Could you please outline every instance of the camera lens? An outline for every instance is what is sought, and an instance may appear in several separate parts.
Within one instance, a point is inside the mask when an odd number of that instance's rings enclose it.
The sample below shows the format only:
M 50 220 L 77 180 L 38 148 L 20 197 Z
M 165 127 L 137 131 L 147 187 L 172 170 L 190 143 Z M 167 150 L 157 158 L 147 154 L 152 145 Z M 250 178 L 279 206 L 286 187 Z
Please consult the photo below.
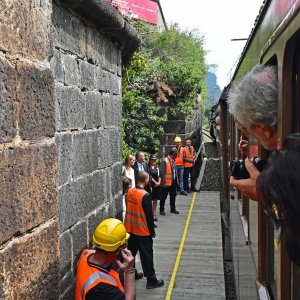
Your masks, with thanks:
M 263 159 L 259 157 L 255 157 L 253 160 L 253 163 L 257 169 L 261 172 L 264 170 L 267 164 L 267 160 Z
M 241 159 L 242 160 L 237 160 L 231 161 L 230 165 L 231 175 L 232 176 L 236 179 L 246 179 L 250 177 L 250 176 L 245 166 L 245 161 Z

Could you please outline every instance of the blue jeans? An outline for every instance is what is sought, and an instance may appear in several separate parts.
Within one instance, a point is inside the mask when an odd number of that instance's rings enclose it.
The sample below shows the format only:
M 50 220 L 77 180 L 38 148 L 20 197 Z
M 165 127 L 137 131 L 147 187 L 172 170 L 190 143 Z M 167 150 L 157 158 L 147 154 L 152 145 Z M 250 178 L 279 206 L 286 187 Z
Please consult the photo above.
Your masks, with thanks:
M 182 192 L 184 191 L 183 179 L 184 167 L 185 166 L 176 166 L 178 178 L 179 184 L 179 191 Z

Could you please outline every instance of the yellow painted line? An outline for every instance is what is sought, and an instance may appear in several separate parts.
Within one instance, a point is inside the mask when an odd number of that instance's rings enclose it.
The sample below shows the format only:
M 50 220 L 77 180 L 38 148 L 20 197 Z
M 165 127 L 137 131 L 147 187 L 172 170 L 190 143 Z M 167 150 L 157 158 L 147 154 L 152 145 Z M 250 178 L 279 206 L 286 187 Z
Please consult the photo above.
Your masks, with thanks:
M 194 204 L 196 196 L 196 192 L 194 192 L 188 215 L 185 226 L 184 230 L 180 244 L 177 256 L 173 270 L 170 282 L 168 288 L 165 300 L 170 300 L 173 289 L 176 276 L 182 253 L 184 244 L 185 242 L 186 236 L 190 221 L 191 216 L 193 209 Z

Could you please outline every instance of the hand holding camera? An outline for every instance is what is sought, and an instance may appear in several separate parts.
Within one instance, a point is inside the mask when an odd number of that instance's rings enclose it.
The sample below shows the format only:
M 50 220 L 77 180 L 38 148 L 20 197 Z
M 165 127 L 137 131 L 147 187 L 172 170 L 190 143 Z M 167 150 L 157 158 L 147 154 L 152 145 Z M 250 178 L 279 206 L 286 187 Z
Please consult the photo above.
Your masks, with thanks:
M 255 164 L 248 158 L 246 158 L 246 160 L 241 163 L 233 163 L 230 180 L 230 184 L 236 188 L 240 191 L 247 197 L 253 200 L 257 201 L 256 184 L 257 177 L 259 176 L 260 172 L 256 167 L 254 164 L 258 165 L 257 161 Z M 235 176 L 239 177 L 238 180 Z M 243 177 L 247 177 L 244 180 Z M 237 174 L 233 173 L 237 172 Z
M 245 160 L 239 159 L 241 160 L 235 160 L 231 161 L 230 165 L 231 175 L 232 176 L 236 179 L 240 180 L 241 179 L 246 179 L 250 178 L 250 176 L 249 172 L 248 172 L 245 164 Z M 254 166 L 255 166 L 258 171 L 262 172 L 264 168 L 265 168 L 267 164 L 267 160 L 263 159 L 259 157 L 254 157 L 252 161 Z

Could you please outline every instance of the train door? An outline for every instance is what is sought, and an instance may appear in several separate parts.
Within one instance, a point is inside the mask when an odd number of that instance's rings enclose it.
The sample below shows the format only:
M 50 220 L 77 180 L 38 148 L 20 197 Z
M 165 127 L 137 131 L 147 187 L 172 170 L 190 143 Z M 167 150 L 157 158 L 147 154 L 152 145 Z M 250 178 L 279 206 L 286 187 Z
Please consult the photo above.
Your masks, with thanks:
M 292 76 L 292 105 L 291 103 L 292 111 L 292 115 L 291 126 L 292 132 L 300 132 L 300 55 L 299 51 L 300 47 L 300 35 L 298 31 L 297 40 L 294 45 L 295 49 L 294 54 L 292 66 L 293 67 Z M 300 299 L 300 268 L 293 264 L 292 265 L 292 289 L 293 299 Z
M 283 96 L 286 102 L 282 106 L 282 126 L 281 130 L 283 139 L 288 133 L 300 132 L 300 29 L 298 29 L 288 41 L 286 45 L 284 56 L 283 75 Z M 285 282 L 285 286 L 290 283 L 291 295 L 291 299 L 295 300 L 300 299 L 300 268 L 290 262 L 288 270 L 290 274 L 290 282 Z M 282 276 L 284 276 L 283 270 L 281 272 Z M 282 250 L 283 255 L 285 255 Z

